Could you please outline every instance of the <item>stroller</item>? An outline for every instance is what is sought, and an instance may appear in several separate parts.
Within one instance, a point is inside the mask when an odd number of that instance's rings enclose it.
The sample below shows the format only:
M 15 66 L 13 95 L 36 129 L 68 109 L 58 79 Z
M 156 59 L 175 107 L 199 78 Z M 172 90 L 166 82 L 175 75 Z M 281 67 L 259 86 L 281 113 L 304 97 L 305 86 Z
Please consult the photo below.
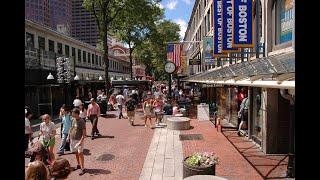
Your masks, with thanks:
M 49 144 L 51 140 L 51 138 L 46 144 L 42 144 L 39 140 L 39 138 L 38 137 L 38 141 L 33 144 L 28 151 L 25 151 L 25 158 L 30 158 L 30 162 L 32 162 L 36 160 L 39 160 L 43 162 L 47 165 L 51 165 L 51 159 L 49 153 Z

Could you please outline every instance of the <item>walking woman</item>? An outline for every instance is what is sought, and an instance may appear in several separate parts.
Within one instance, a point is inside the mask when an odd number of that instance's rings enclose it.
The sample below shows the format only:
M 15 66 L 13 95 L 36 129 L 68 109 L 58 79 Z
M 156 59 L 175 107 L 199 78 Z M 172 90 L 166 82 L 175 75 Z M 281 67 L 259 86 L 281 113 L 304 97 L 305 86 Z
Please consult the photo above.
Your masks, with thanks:
M 151 119 L 153 107 L 152 109 L 152 100 L 153 99 L 149 98 L 144 102 L 143 107 L 143 109 L 145 121 L 145 127 L 147 127 L 147 119 L 151 120 L 149 121 L 150 123 L 150 128 L 152 128 L 152 119 Z
M 64 154 L 64 150 L 66 149 L 69 150 L 69 148 L 70 144 L 66 142 L 69 130 L 71 127 L 72 120 L 71 117 L 70 109 L 69 109 L 65 107 L 64 109 L 64 113 L 62 117 L 63 130 L 61 131 L 62 137 L 60 146 L 57 153 L 60 156 Z
M 80 112 L 80 116 L 79 114 L 80 118 L 81 118 L 86 122 L 87 115 L 87 111 L 82 103 L 79 107 Z
M 55 124 L 51 121 L 51 117 L 47 114 L 44 114 L 42 117 L 43 122 L 40 125 L 40 131 L 39 135 L 42 139 L 41 138 L 41 142 L 44 146 L 48 146 L 51 163 L 55 159 L 53 151 L 55 143 L 55 137 L 56 133 Z

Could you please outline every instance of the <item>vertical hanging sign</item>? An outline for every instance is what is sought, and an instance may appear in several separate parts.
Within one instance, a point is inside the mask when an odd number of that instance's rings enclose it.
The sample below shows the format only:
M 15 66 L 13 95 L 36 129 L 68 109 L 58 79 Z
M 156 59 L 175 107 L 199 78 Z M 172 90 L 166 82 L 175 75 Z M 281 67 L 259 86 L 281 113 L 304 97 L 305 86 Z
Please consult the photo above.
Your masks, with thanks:
M 238 52 L 239 50 L 238 48 L 234 48 L 232 45 L 233 23 L 233 4 L 232 0 L 222 0 L 222 9 L 223 17 L 222 17 L 223 35 L 222 52 L 227 52 L 225 53 L 232 52 Z
M 213 49 L 213 40 L 212 36 L 210 37 L 203 37 L 203 45 L 204 59 L 205 65 L 212 65 L 214 64 Z
M 234 17 L 233 24 L 233 43 L 232 47 L 253 47 L 253 11 L 252 0 L 233 0 L 233 19 Z
M 215 0 L 213 1 L 214 23 L 214 37 L 213 35 L 214 43 L 213 42 L 214 46 L 213 56 L 216 57 L 224 56 L 223 52 L 222 51 L 222 42 L 223 38 L 222 27 L 222 0 Z

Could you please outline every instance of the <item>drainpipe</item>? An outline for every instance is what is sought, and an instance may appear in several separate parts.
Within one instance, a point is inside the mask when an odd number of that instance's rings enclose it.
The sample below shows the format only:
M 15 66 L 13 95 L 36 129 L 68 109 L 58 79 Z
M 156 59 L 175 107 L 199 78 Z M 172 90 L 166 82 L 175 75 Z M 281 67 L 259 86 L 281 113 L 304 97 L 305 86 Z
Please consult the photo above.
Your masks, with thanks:
M 284 89 L 281 89 L 280 92 L 281 96 L 286 99 L 290 101 L 290 120 L 289 118 L 290 123 L 289 127 L 290 131 L 289 142 L 289 159 L 287 169 L 287 177 L 293 178 L 294 176 L 295 178 L 295 150 L 294 146 L 295 136 L 295 115 L 294 117 L 295 106 L 294 97 L 287 92 L 286 93 Z

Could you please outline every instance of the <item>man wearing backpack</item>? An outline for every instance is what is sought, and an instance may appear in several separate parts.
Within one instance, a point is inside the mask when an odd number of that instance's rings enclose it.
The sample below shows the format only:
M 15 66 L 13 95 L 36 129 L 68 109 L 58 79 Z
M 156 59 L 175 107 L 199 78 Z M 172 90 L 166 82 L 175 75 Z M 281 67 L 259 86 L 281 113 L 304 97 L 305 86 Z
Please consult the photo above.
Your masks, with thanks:
M 129 97 L 129 98 L 125 105 L 126 105 L 127 114 L 129 121 L 129 122 L 133 127 L 134 125 L 134 121 L 135 111 L 135 107 L 137 103 L 133 98 L 133 97 L 132 93 Z

